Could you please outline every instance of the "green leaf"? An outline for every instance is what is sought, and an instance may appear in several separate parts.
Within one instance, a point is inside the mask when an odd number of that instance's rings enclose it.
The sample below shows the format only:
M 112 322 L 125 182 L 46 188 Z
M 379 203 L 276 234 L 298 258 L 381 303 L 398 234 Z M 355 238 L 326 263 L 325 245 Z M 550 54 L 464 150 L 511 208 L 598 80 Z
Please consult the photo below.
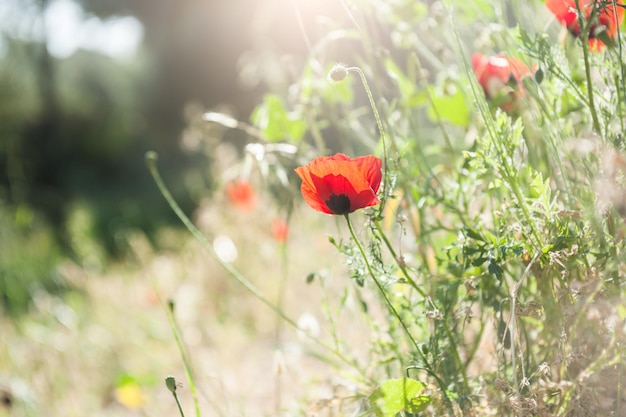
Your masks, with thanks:
M 488 272 L 493 275 L 495 275 L 498 280 L 502 280 L 503 276 L 503 272 L 504 272 L 500 266 L 492 259 L 489 263 L 488 268 Z
M 544 213 L 547 218 L 551 218 L 551 190 L 549 182 L 551 178 L 546 178 L 545 182 L 541 173 L 528 168 L 532 179 L 530 186 L 530 192 L 531 196 L 535 198 L 540 202 L 544 209 Z
M 375 389 L 369 397 L 369 402 L 372 412 L 378 417 L 395 417 L 399 412 L 418 413 L 424 410 L 431 403 L 431 397 L 427 395 L 421 395 L 425 387 L 424 383 L 408 378 L 401 379 L 389 379 Z
M 480 233 L 480 232 L 475 229 L 474 229 L 469 226 L 465 225 L 463 228 L 463 230 L 467 237 L 484 242 L 486 242 L 486 240 Z

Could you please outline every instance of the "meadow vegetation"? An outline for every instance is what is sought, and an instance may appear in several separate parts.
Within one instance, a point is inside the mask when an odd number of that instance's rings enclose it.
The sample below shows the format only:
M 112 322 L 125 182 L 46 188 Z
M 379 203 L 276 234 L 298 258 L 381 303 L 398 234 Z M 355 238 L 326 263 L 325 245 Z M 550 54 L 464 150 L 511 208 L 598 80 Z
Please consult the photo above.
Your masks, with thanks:
M 73 288 L 61 296 L 39 289 L 29 314 L 17 320 L 2 320 L 0 364 L 7 375 L 0 388 L 11 403 L 0 410 L 7 415 L 156 415 L 459 416 L 626 416 L 624 348 L 626 337 L 625 273 L 626 65 L 620 28 L 626 7 L 621 1 L 555 0 L 523 2 L 391 1 L 344 1 L 345 22 L 324 21 L 325 35 L 310 41 L 307 59 L 261 100 L 248 121 L 205 108 L 189 108 L 183 146 L 210 159 L 218 191 L 201 197 L 196 212 L 181 210 L 168 190 L 168 177 L 159 171 L 160 156 L 149 151 L 145 158 L 153 181 L 188 231 L 163 228 L 156 237 L 160 250 L 140 232 L 127 235 L 130 261 L 109 268 L 81 267 L 70 261 L 58 263 L 58 274 Z M 222 141 L 225 131 L 244 133 L 240 142 Z

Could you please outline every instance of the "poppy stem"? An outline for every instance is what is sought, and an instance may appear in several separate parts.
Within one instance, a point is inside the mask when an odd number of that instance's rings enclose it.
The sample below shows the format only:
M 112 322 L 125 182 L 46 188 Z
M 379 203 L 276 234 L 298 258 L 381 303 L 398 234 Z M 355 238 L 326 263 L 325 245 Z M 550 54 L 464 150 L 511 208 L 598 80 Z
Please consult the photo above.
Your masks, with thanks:
M 410 276 L 405 266 L 400 262 L 396 253 L 383 231 L 379 221 L 375 221 L 374 224 L 376 233 L 382 238 L 403 274 L 411 286 L 413 288 L 422 296 L 426 299 L 428 297 L 425 291 L 417 285 L 417 284 Z M 450 328 L 445 321 L 443 325 L 451 345 L 455 360 L 461 371 L 464 387 L 466 392 L 469 392 L 469 386 L 465 368 L 461 360 L 456 342 Z M 436 378 L 439 379 L 434 373 L 430 373 Z
M 345 214 L 344 216 L 346 220 L 350 234 L 362 257 L 369 275 L 371 276 L 376 286 L 382 295 L 385 302 L 393 314 L 398 320 L 409 339 L 412 343 L 417 351 L 422 354 L 421 350 L 400 315 L 392 303 L 383 287 L 373 270 L 363 247 L 357 237 L 350 219 L 349 214 Z
M 382 213 L 388 194 L 388 159 L 386 138 L 383 125 L 382 120 L 378 111 L 370 88 L 364 73 L 359 67 L 349 67 L 344 70 L 355 72 L 359 75 L 365 90 L 377 124 L 383 149 L 383 172 L 384 176 L 382 197 L 380 207 L 380 212 Z
M 439 385 L 448 404 L 450 400 L 446 392 L 447 388 L 445 382 L 435 373 L 421 349 L 412 335 L 406 324 L 392 303 L 382 285 L 375 275 L 364 249 L 357 237 L 348 214 L 344 214 L 350 234 L 361 255 L 366 266 L 367 271 L 372 278 L 375 284 L 392 314 L 396 317 L 405 333 L 425 365 L 425 370 L 432 376 L 433 376 Z M 467 391 L 467 380 L 465 376 L 465 372 L 463 372 L 465 385 Z
M 584 15 L 579 0 L 575 0 L 576 9 L 579 21 L 579 26 L 584 29 L 581 30 L 582 39 L 583 55 L 585 70 L 585 74 L 587 86 L 588 104 L 592 118 L 593 130 L 601 137 L 603 137 L 595 104 L 593 90 L 594 92 L 591 76 L 591 72 L 589 58 L 589 33 L 591 22 L 595 17 L 594 14 L 596 13 L 595 8 L 592 12 L 592 15 L 590 15 L 589 19 L 584 19 Z
M 406 267 L 400 260 L 396 252 L 391 243 L 385 234 L 379 221 L 375 219 L 374 224 L 374 229 L 378 235 L 383 241 L 396 262 L 396 264 L 399 268 L 403 274 L 405 278 L 412 288 L 416 290 L 422 297 L 427 298 L 426 292 L 421 288 L 420 288 L 410 275 Z
M 416 341 L 410 332 L 407 326 L 402 318 L 389 298 L 385 290 L 374 272 L 368 259 L 364 249 L 356 235 L 350 219 L 349 214 L 344 214 L 345 218 L 352 238 L 360 253 L 366 266 L 368 273 L 371 277 L 393 315 L 397 318 L 401 326 L 409 339 L 426 365 L 428 363 Z

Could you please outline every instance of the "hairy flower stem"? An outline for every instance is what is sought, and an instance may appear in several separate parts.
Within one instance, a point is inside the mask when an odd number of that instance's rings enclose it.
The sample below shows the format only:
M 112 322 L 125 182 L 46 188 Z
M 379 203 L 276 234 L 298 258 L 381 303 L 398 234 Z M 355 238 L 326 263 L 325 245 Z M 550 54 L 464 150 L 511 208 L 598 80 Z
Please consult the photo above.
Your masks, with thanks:
M 378 111 L 370 88 L 364 73 L 359 67 L 349 67 L 344 70 L 355 72 L 359 75 L 366 93 L 376 121 L 380 136 L 382 148 L 383 148 L 383 189 L 380 210 L 381 214 L 387 199 L 388 193 L 388 159 L 386 139 L 381 117 Z
M 449 401 L 446 391 L 447 388 L 445 383 L 439 378 L 431 368 L 430 364 L 412 335 L 406 324 L 387 295 L 387 293 L 378 279 L 371 266 L 364 249 L 356 235 L 348 213 L 345 217 L 350 234 L 362 257 L 368 272 L 392 314 L 396 317 L 406 335 L 416 351 L 426 366 L 425 370 L 436 379 L 448 403 Z
M 422 297 L 426 298 L 427 296 L 426 292 L 420 287 L 417 284 L 411 277 L 406 267 L 400 260 L 396 252 L 391 243 L 383 231 L 379 220 L 375 220 L 374 223 L 376 234 L 382 239 L 396 263 L 399 268 L 407 281 L 413 289 L 417 291 Z
M 595 104 L 593 91 L 594 91 L 591 77 L 591 73 L 589 57 L 590 53 L 589 48 L 589 37 L 590 23 L 593 19 L 593 13 L 586 23 L 585 18 L 584 20 L 579 0 L 575 0 L 575 2 L 579 20 L 579 24 L 582 29 L 581 31 L 584 63 L 585 69 L 585 73 L 587 85 L 588 103 L 592 119 L 593 129 L 601 138 L 603 136 Z
M 615 78 L 616 89 L 618 92 L 617 96 L 618 102 L 617 111 L 618 109 L 619 115 L 620 126 L 622 132 L 625 130 L 623 113 L 626 97 L 626 87 L 625 83 L 626 77 L 626 67 L 622 58 L 623 56 L 623 49 L 621 31 L 619 28 L 620 24 L 617 20 L 617 15 L 615 15 L 615 22 L 617 29 L 617 60 L 620 65 L 620 70 L 619 72 L 621 76 L 616 75 Z M 618 6 L 616 0 L 612 0 L 612 4 L 616 11 Z M 620 145 L 623 145 L 623 139 Z M 622 94 L 619 94 L 620 90 Z
M 185 214 L 175 200 L 164 183 L 156 167 L 157 154 L 154 152 L 147 152 L 145 156 L 147 166 L 157 186 L 165 199 L 180 220 L 202 246 L 219 264 L 226 272 L 244 287 L 256 298 L 272 310 L 272 311 L 297 330 L 301 330 L 296 322 L 285 314 L 285 313 L 261 293 L 262 292 L 238 270 L 231 264 L 222 260 L 216 253 L 210 242 Z M 330 352 L 342 362 L 352 367 L 360 373 L 366 380 L 370 379 L 362 368 L 360 368 L 354 359 L 350 359 L 345 356 L 339 351 L 328 346 L 305 332 L 304 333 L 309 339 L 319 346 Z
M 351 236 L 357 247 L 365 263 L 368 272 L 383 297 L 386 304 L 392 313 L 398 320 L 411 343 L 413 344 L 416 350 L 422 354 L 416 341 L 410 332 L 404 321 L 397 311 L 377 277 L 372 268 L 364 249 L 356 235 L 348 213 L 345 217 Z
M 380 238 L 381 238 L 396 261 L 397 266 L 399 267 L 408 283 L 422 296 L 426 299 L 428 297 L 425 291 L 417 285 L 417 284 L 410 276 L 406 268 L 399 260 L 394 249 L 383 231 L 379 221 L 374 222 L 376 232 Z M 465 392 L 469 393 L 469 386 L 467 376 L 465 371 L 466 367 L 461 359 L 456 342 L 450 328 L 444 320 L 443 326 L 450 343 L 457 366 L 461 371 Z M 434 304 L 431 299 L 430 302 Z
M 426 366 L 419 369 L 424 369 L 427 373 L 435 378 L 443 394 L 450 411 L 453 412 L 453 408 L 450 399 L 447 394 L 447 387 L 445 383 L 434 371 L 402 318 L 392 303 L 382 285 L 375 275 L 362 245 L 357 237 L 348 214 L 345 216 L 350 234 L 358 249 L 364 261 L 369 274 L 372 278 L 375 284 L 392 314 L 396 317 L 405 333 L 423 362 Z M 463 373 L 465 386 L 467 389 L 467 380 L 464 372 Z M 450 342 L 456 352 L 456 345 L 454 341 Z M 420 293 L 424 290 L 419 289 Z M 416 284 L 414 288 L 417 288 Z

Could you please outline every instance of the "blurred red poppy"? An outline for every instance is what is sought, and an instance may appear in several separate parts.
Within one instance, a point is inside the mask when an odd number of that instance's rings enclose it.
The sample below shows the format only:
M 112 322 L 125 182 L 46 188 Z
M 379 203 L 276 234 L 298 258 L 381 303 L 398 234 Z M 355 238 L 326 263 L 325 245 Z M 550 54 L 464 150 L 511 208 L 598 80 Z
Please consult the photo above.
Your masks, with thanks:
M 286 242 L 289 234 L 289 230 L 288 225 L 286 221 L 280 218 L 276 218 L 272 223 L 272 233 L 274 238 L 277 242 L 282 243 Z
M 472 67 L 478 82 L 483 89 L 487 98 L 495 102 L 505 111 L 511 111 L 517 108 L 519 101 L 519 97 L 524 94 L 523 81 L 524 77 L 532 77 L 536 69 L 530 70 L 528 66 L 521 61 L 515 58 L 508 58 L 503 54 L 499 54 L 495 56 L 488 56 L 475 52 L 472 56 Z
M 230 201 L 237 207 L 245 211 L 252 211 L 256 205 L 256 194 L 250 183 L 244 180 L 236 180 L 228 184 L 226 190 Z
M 616 1 L 614 6 L 612 0 L 578 0 L 580 10 L 586 20 L 593 19 L 590 24 L 588 37 L 591 50 L 596 51 L 600 50 L 605 46 L 607 42 L 611 43 L 616 39 L 618 30 L 624 18 L 624 3 L 620 0 Z M 570 33 L 577 37 L 581 35 L 581 27 L 577 11 L 576 0 L 546 0 L 545 5 L 554 15 L 561 24 L 567 28 Z
M 343 154 L 339 153 L 333 156 L 318 157 L 305 166 L 296 168 L 296 172 L 302 180 L 301 191 L 304 198 L 308 205 L 315 210 L 326 214 L 343 215 L 353 212 L 358 209 L 379 204 L 380 200 L 376 197 L 382 178 L 381 166 L 383 161 L 372 155 L 351 158 Z

